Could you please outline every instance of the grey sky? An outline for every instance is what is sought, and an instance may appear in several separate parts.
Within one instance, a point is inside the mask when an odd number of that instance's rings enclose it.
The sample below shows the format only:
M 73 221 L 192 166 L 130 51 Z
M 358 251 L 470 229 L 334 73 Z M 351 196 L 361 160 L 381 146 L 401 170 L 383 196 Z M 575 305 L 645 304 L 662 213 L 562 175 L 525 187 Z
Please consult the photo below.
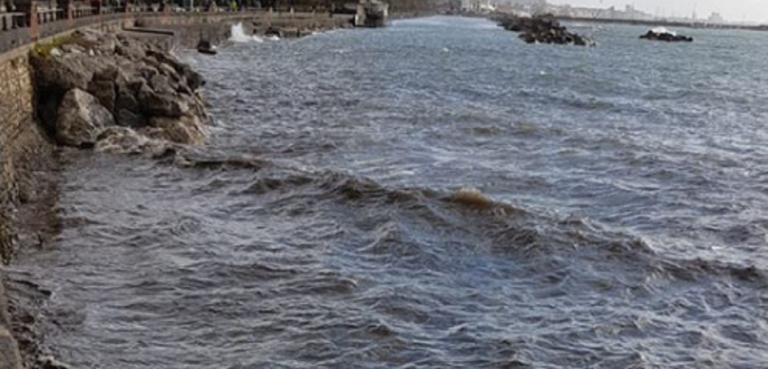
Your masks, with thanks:
M 768 22 L 768 0 L 549 0 L 549 2 L 558 4 L 569 3 L 573 5 L 596 7 L 604 7 L 615 6 L 623 9 L 626 4 L 633 4 L 639 9 L 654 14 L 685 16 L 690 16 L 695 6 L 699 17 L 706 17 L 714 11 L 719 12 L 726 18 L 733 21 Z

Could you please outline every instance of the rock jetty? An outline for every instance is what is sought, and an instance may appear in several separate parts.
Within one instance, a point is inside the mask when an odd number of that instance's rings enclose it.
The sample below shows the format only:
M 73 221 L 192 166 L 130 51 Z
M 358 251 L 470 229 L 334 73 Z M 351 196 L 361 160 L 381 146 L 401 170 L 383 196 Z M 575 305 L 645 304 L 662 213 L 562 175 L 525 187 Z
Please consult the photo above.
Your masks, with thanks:
M 640 39 L 644 39 L 657 41 L 674 42 L 693 42 L 693 38 L 677 34 L 662 27 L 649 30 L 646 34 L 640 36 Z
M 552 14 L 547 14 L 530 17 L 507 16 L 497 19 L 499 25 L 507 30 L 519 33 L 519 37 L 527 43 L 565 44 L 583 46 L 594 46 L 595 44 L 593 40 L 589 38 L 575 33 L 569 32 L 565 26 L 562 26 Z
M 121 144 L 141 145 L 154 140 L 184 144 L 201 144 L 207 136 L 208 117 L 199 90 L 205 83 L 201 75 L 149 40 L 138 40 L 125 35 L 104 33 L 89 30 L 75 32 L 71 37 L 56 44 L 38 47 L 32 53 L 31 57 L 38 100 L 38 116 L 42 124 L 59 145 L 86 148 L 103 145 L 110 147 Z

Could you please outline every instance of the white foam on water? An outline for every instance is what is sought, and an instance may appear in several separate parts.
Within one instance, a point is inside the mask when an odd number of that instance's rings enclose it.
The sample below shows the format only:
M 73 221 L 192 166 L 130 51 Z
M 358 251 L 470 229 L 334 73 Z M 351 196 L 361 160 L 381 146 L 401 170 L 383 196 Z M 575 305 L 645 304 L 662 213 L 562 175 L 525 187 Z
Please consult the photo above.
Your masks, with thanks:
M 651 29 L 652 30 L 650 31 L 656 34 L 670 34 L 674 36 L 678 35 L 676 33 L 676 32 L 670 30 L 664 27 L 658 27 Z
M 231 26 L 231 32 L 230 41 L 238 43 L 243 43 L 254 42 L 261 43 L 265 41 L 261 38 L 254 35 L 247 35 L 244 30 L 242 23 L 239 23 Z

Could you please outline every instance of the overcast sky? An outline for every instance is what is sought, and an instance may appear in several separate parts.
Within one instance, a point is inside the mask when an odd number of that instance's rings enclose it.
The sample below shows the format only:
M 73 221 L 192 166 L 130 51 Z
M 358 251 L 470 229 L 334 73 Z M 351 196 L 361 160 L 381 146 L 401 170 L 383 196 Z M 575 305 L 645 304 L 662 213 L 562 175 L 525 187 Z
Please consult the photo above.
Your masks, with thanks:
M 673 14 L 677 16 L 690 16 L 695 6 L 698 17 L 707 17 L 713 12 L 719 12 L 727 19 L 733 21 L 768 22 L 768 0 L 550 0 L 547 2 L 558 4 L 569 3 L 573 5 L 596 7 L 606 7 L 615 6 L 622 9 L 628 4 L 634 4 L 636 8 L 652 14 L 669 15 Z

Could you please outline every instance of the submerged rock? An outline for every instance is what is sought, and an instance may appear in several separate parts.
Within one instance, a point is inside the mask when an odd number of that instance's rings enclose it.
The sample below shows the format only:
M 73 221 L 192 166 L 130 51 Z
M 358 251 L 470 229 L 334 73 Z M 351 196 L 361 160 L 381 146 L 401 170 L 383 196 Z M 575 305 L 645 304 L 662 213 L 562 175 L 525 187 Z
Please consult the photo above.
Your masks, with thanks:
M 128 127 L 112 126 L 102 131 L 98 138 L 95 150 L 102 152 L 108 152 L 118 154 L 146 154 L 153 157 L 161 156 L 165 153 L 176 148 L 176 144 L 148 137 Z
M 71 369 L 71 367 L 59 361 L 51 356 L 47 356 L 39 358 L 38 363 L 40 369 Z
M 56 136 L 58 143 L 65 145 L 79 147 L 93 146 L 96 142 L 98 136 L 104 128 L 115 124 L 114 119 L 109 110 L 99 103 L 99 100 L 95 97 L 82 90 L 75 88 L 66 93 L 58 109 L 58 116 Z
M 32 55 L 35 81 L 40 93 L 38 104 L 42 123 L 62 145 L 81 147 L 93 146 L 104 129 L 110 126 L 118 125 L 135 129 L 135 134 L 149 133 L 152 138 L 187 144 L 201 144 L 206 139 L 208 118 L 203 101 L 198 94 L 198 90 L 205 82 L 202 76 L 167 52 L 148 42 L 124 36 L 88 30 L 75 32 L 70 42 L 57 48 L 57 54 Z

